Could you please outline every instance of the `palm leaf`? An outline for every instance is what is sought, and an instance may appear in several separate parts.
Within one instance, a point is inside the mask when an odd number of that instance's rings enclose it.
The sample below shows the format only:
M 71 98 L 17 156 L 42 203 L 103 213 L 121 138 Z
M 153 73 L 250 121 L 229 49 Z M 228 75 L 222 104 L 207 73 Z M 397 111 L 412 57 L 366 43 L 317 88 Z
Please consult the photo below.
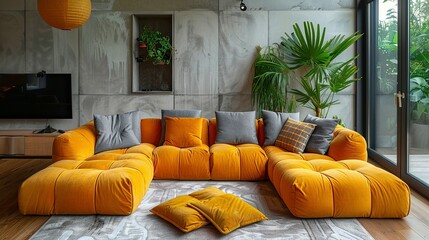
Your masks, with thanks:
M 258 55 L 255 62 L 255 75 L 252 86 L 252 103 L 256 106 L 258 114 L 264 109 L 275 111 L 284 111 L 286 107 L 287 90 L 288 80 L 288 66 L 277 54 L 276 50 L 269 47 L 265 49 L 259 49 Z
M 321 112 L 323 109 L 328 108 L 328 113 L 331 106 L 340 103 L 334 99 L 334 95 L 345 89 L 358 80 L 354 77 L 358 70 L 354 63 L 357 57 L 354 57 L 344 62 L 333 63 L 337 57 L 356 42 L 363 34 L 354 33 L 349 36 L 341 35 L 337 35 L 325 41 L 326 28 L 321 28 L 319 24 L 316 25 L 311 22 L 304 22 L 302 28 L 297 24 L 293 25 L 293 33 L 289 34 L 285 33 L 280 42 L 277 46 L 281 56 L 288 65 L 290 70 L 304 69 L 302 76 L 298 81 L 302 89 L 292 89 L 292 93 L 296 94 L 298 102 L 305 107 L 315 110 L 316 114 Z

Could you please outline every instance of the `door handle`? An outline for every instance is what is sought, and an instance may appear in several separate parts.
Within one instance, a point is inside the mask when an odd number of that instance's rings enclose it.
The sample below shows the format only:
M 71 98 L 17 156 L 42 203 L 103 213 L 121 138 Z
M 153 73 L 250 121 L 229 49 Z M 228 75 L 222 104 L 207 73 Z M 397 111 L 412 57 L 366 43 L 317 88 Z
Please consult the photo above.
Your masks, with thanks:
M 402 108 L 402 99 L 406 98 L 405 97 L 405 93 L 402 92 L 401 94 L 401 91 L 396 92 L 398 93 L 394 93 L 394 103 L 396 106 L 398 102 L 398 107 L 401 108 Z

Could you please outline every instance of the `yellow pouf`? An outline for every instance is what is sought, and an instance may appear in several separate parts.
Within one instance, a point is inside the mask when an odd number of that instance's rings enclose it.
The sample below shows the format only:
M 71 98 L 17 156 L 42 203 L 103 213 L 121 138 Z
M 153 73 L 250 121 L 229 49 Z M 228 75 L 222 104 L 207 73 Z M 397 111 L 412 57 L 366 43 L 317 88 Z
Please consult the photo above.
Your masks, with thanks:
M 98 214 L 121 215 L 128 215 L 134 212 L 137 208 L 146 192 L 153 177 L 153 168 L 152 161 L 146 157 L 140 157 L 140 159 L 106 160 L 90 160 L 86 161 L 64 160 L 56 162 L 27 179 L 21 186 L 18 199 L 20 212 L 25 215 L 79 214 Z
M 345 160 L 341 161 L 321 160 L 297 160 L 285 159 L 270 166 L 269 175 L 271 181 L 293 215 L 300 218 L 345 217 L 395 218 L 401 218 L 407 216 L 410 210 L 410 190 L 407 184 L 392 174 L 367 162 L 359 160 Z

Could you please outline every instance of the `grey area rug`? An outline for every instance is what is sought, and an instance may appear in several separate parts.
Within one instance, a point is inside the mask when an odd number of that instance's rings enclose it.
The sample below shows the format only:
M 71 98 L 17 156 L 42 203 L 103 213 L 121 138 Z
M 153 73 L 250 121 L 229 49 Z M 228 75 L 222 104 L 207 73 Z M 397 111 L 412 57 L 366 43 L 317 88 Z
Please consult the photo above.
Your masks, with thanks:
M 356 219 L 298 219 L 293 217 L 269 181 L 257 182 L 198 181 L 178 181 L 154 180 L 136 212 L 128 216 L 106 216 L 98 215 L 76 216 L 52 216 L 30 239 L 59 239 L 66 240 L 77 239 L 81 240 L 100 239 L 229 239 L 360 239 L 373 239 Z M 209 186 L 214 186 L 228 193 L 235 194 L 264 213 L 270 220 L 264 221 L 243 227 L 226 235 L 220 234 L 214 226 L 209 225 L 188 233 L 183 233 L 174 226 L 153 214 L 149 210 L 160 203 L 180 195 L 185 195 Z

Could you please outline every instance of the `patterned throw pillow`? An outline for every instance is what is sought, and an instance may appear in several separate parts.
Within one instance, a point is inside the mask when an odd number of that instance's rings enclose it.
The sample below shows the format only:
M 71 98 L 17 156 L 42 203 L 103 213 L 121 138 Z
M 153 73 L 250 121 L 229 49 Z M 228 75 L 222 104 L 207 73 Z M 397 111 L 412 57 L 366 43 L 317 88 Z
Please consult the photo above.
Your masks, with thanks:
M 287 120 L 290 117 L 298 121 L 299 121 L 300 116 L 300 112 L 292 113 L 274 112 L 272 111 L 262 110 L 262 115 L 264 126 L 264 133 L 265 137 L 264 146 L 274 145 L 277 138 L 284 124 Z
M 303 152 L 310 137 L 316 126 L 316 124 L 301 122 L 295 120 L 289 117 L 279 134 L 275 142 L 275 146 L 280 147 L 290 152 L 299 153 Z

